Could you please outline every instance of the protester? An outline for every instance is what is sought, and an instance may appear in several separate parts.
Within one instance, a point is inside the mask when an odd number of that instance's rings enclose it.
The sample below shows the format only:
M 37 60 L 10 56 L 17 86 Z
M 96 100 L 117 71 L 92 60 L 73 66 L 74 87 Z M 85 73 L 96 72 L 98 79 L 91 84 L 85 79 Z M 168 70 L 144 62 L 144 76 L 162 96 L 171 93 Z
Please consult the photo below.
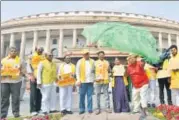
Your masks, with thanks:
M 131 78 L 133 86 L 133 91 L 132 89 L 133 95 L 132 94 L 133 98 L 133 104 L 134 108 L 133 109 L 133 113 L 135 113 L 139 112 L 140 107 L 141 109 L 142 115 L 140 116 L 140 120 L 146 119 L 144 118 L 148 115 L 146 114 L 147 108 L 147 98 L 148 86 L 149 82 L 148 78 L 144 69 L 144 62 L 142 60 L 138 61 L 137 60 L 137 56 L 135 55 L 130 55 L 129 58 L 129 64 L 127 68 L 127 75 Z
M 128 82 L 123 80 L 128 80 L 124 78 L 125 70 L 124 65 L 121 64 L 119 58 L 115 58 L 115 67 L 114 65 L 112 72 L 113 70 L 114 83 L 112 91 L 114 92 L 112 92 L 113 94 L 113 108 L 115 113 L 125 112 L 129 112 L 130 111 L 128 97 L 125 84 L 128 85 L 126 84 L 128 83 L 125 83 Z
M 106 112 L 111 113 L 110 106 L 110 99 L 108 90 L 109 88 L 109 72 L 111 71 L 110 68 L 109 63 L 106 59 L 105 61 L 105 55 L 104 51 L 99 51 L 98 54 L 98 59 L 99 60 L 95 61 L 95 74 L 96 78 L 95 79 L 96 85 L 95 90 L 96 88 L 97 108 L 96 115 L 100 114 L 101 110 L 100 99 L 101 101 L 101 90 L 103 89 L 104 96 L 105 102 Z
M 149 85 L 148 100 L 148 107 L 152 107 L 155 108 L 156 106 L 155 101 L 156 103 L 156 98 L 155 100 L 156 96 L 156 68 L 153 66 L 147 63 L 146 62 L 145 67 L 146 73 L 149 79 Z
M 56 82 L 57 78 L 57 67 L 55 63 L 53 61 L 52 63 L 53 55 L 50 53 L 46 53 L 45 56 L 45 60 L 41 61 L 38 66 L 37 71 L 37 87 L 41 90 L 42 96 L 42 114 L 43 114 L 47 115 L 46 114 L 50 113 L 52 107 L 53 108 L 54 106 L 52 104 L 53 99 L 57 99 L 55 98 L 54 98 L 53 94 L 50 94 L 55 91 L 52 91 L 54 86 L 54 82 Z
M 40 91 L 41 90 L 37 88 L 37 80 L 36 82 L 37 76 L 37 67 L 40 62 L 44 60 L 43 52 L 43 48 L 37 48 L 37 49 L 30 59 L 29 60 L 27 66 L 28 79 L 30 80 L 30 112 L 32 116 L 39 114 L 37 113 L 40 112 L 41 108 L 41 102 L 42 96 Z
M 88 112 L 91 113 L 93 112 L 93 104 L 92 99 L 93 91 L 94 87 L 93 89 L 94 77 L 95 77 L 94 74 L 95 71 L 94 70 L 95 66 L 94 68 L 94 60 L 90 58 L 90 55 L 88 50 L 84 50 L 83 53 L 83 58 L 78 61 L 77 63 L 76 70 L 76 74 L 77 80 L 76 85 L 79 86 L 80 98 L 79 104 L 80 110 L 79 114 L 84 114 L 85 112 L 85 97 L 87 94 Z
M 160 102 L 161 104 L 165 104 L 164 97 L 164 87 L 166 88 L 167 94 L 167 100 L 169 105 L 172 105 L 172 98 L 171 93 L 169 80 L 171 75 L 170 74 L 168 70 L 169 58 L 168 54 L 167 57 L 164 57 L 163 60 L 162 64 L 158 67 L 157 76 L 158 81 L 159 85 L 159 96 Z M 163 54 L 166 56 L 165 54 L 167 53 L 164 52 Z
M 20 92 L 22 80 L 21 77 L 22 74 L 25 74 L 24 66 L 22 61 L 20 61 L 20 59 L 17 55 L 17 49 L 14 47 L 10 47 L 10 50 L 9 55 L 1 60 L 1 119 L 2 119 L 6 118 L 8 114 L 9 104 L 10 95 L 11 95 L 12 105 L 12 112 L 15 118 L 19 117 L 20 115 Z
M 60 95 L 59 93 L 60 99 L 60 110 L 63 115 L 66 114 L 73 114 L 72 109 L 72 100 L 73 84 L 71 83 L 68 84 L 70 85 L 61 86 L 59 87 L 60 91 Z M 64 58 L 64 63 L 61 64 L 58 70 L 58 75 L 60 80 L 63 80 L 62 77 L 64 74 L 70 74 L 73 79 L 75 76 L 75 65 L 71 63 L 71 59 L 69 55 L 66 55 Z
M 176 45 L 173 45 L 170 47 L 172 55 L 170 60 L 169 61 L 169 69 L 171 72 L 171 85 L 170 87 L 172 91 L 173 97 L 173 101 L 175 105 L 179 106 L 179 56 L 178 49 Z

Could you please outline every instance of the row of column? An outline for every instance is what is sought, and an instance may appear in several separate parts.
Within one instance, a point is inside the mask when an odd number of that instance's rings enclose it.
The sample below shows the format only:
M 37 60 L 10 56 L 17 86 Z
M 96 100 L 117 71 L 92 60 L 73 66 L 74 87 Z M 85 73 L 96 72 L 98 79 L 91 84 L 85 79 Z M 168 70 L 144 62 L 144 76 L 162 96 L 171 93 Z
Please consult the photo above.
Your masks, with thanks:
M 24 32 L 22 32 L 21 37 L 20 54 L 20 58 L 23 59 L 25 54 L 26 33 Z M 59 32 L 59 42 L 58 46 L 59 50 L 59 56 L 61 57 L 63 54 L 63 42 L 64 34 L 63 29 L 60 29 Z M 50 41 L 51 43 L 50 38 L 50 29 L 46 30 L 46 35 L 45 48 L 45 52 L 50 52 L 50 45 L 51 47 Z M 36 45 L 37 47 L 38 35 L 38 31 L 33 31 L 33 50 L 34 52 Z M 75 29 L 73 29 L 73 40 L 72 44 L 74 48 L 76 47 L 77 39 L 77 30 Z M 11 33 L 10 38 L 10 47 L 13 46 L 15 46 L 15 38 L 14 33 Z M 1 35 L 1 56 L 3 55 L 5 51 L 4 50 L 4 35 Z M 163 33 L 159 32 L 158 37 L 159 43 L 159 47 L 160 49 L 163 48 L 162 38 L 162 34 Z M 168 34 L 168 46 L 171 46 L 172 45 L 171 34 Z M 176 35 L 177 46 L 179 47 L 179 35 Z M 88 46 L 89 42 L 87 39 L 87 44 Z
M 26 40 L 26 33 L 24 32 L 22 32 L 21 37 L 20 53 L 20 58 L 23 59 L 25 54 Z M 63 42 L 64 34 L 63 29 L 60 29 L 59 32 L 59 45 L 58 43 L 59 47 L 58 45 L 59 49 L 59 56 L 61 57 L 63 54 Z M 50 33 L 50 29 L 49 29 L 47 30 L 46 31 L 46 35 L 45 48 L 45 52 L 50 52 L 51 41 L 50 36 L 51 36 Z M 38 31 L 34 30 L 36 31 L 33 31 L 33 42 L 32 49 L 33 53 L 35 50 L 36 45 L 37 47 L 38 41 Z M 75 49 L 77 42 L 77 29 L 73 29 L 73 46 Z M 4 50 L 4 35 L 1 35 L 1 56 L 3 57 L 5 51 Z M 14 33 L 11 33 L 10 38 L 10 42 L 9 47 L 14 46 L 15 46 L 15 38 Z
M 162 33 L 160 31 L 158 35 L 159 44 L 159 48 L 162 49 L 163 48 L 162 37 Z M 172 45 L 172 43 L 171 34 L 168 34 L 168 47 Z M 179 48 L 179 35 L 176 35 L 176 44 Z

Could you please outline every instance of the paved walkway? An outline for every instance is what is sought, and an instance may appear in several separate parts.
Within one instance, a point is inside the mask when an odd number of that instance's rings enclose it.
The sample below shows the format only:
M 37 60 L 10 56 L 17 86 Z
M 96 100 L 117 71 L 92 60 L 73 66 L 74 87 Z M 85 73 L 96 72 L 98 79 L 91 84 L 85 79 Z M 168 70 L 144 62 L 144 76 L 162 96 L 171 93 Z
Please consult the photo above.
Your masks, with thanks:
M 140 114 L 137 114 L 133 115 L 129 113 L 124 113 L 116 114 L 114 113 L 108 114 L 105 112 L 100 113 L 102 114 L 96 115 L 94 114 L 96 113 L 90 114 L 87 113 L 83 115 L 79 115 L 78 113 L 74 113 L 73 115 L 67 115 L 62 118 L 62 120 L 139 120 L 139 118 Z M 157 119 L 152 116 L 148 116 L 146 120 L 159 120 Z
M 124 113 L 116 114 L 114 113 L 108 114 L 104 112 L 103 112 L 99 115 L 95 115 L 95 113 L 94 113 L 90 115 L 87 113 L 83 115 L 79 115 L 78 113 L 79 109 L 79 96 L 76 91 L 74 94 L 73 92 L 73 102 L 72 111 L 75 113 L 72 115 L 67 115 L 62 118 L 62 120 L 138 120 L 138 119 L 140 115 L 138 114 L 133 115 L 128 113 Z M 24 100 L 22 102 L 21 100 L 21 105 L 20 114 L 23 116 L 30 116 L 29 109 L 30 111 L 29 99 L 30 101 L 29 96 L 30 96 L 28 92 L 26 92 L 24 96 Z M 96 109 L 96 97 L 94 94 L 93 98 L 93 102 L 94 110 Z M 101 97 L 101 107 L 104 108 L 104 104 L 103 95 Z M 148 116 L 147 120 L 155 120 L 155 118 L 151 116 Z M 110 103 L 111 107 L 113 106 L 112 103 L 112 96 L 110 93 Z M 9 115 L 7 116 L 12 116 L 11 105 L 9 109 Z M 157 95 L 156 100 L 157 98 L 156 103 L 159 104 L 158 96 Z M 58 102 L 57 106 L 57 110 L 59 110 L 60 106 L 59 107 L 59 102 Z M 59 96 L 57 94 L 57 101 L 59 101 Z M 156 94 L 158 95 L 158 87 L 157 90 Z M 166 93 L 165 91 L 165 95 L 166 97 Z

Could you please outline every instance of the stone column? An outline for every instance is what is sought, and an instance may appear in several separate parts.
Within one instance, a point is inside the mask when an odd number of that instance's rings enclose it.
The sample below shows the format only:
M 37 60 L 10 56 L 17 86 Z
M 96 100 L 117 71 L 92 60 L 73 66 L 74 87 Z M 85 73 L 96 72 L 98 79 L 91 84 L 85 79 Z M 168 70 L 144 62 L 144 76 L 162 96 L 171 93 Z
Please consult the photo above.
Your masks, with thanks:
M 163 48 L 162 41 L 162 33 L 160 31 L 158 35 L 159 45 L 159 49 L 162 49 Z
M 77 43 L 76 44 L 77 40 L 77 30 L 75 29 L 73 29 L 73 48 L 75 48 Z
M 172 44 L 171 38 L 171 34 L 169 32 L 168 35 L 168 46 L 169 48 Z
M 59 52 L 58 56 L 61 57 L 63 56 L 63 38 L 64 36 L 63 29 L 60 29 L 59 32 L 59 43 L 58 47 L 59 45 L 58 49 L 59 47 Z
M 36 47 L 37 47 L 38 34 L 38 31 L 35 30 L 33 34 L 34 34 L 33 41 L 33 46 L 32 51 L 34 52 Z
M 10 45 L 8 46 L 12 47 L 16 47 L 15 44 L 14 33 L 11 33 L 10 38 Z
M 5 52 L 4 49 L 4 35 L 1 35 L 1 58 L 3 58 L 5 54 L 3 53 Z
M 179 49 L 179 35 L 176 35 L 176 41 L 178 49 Z
M 45 52 L 50 52 L 50 30 L 47 30 L 46 33 L 46 39 L 45 48 Z
M 26 36 L 25 32 L 22 32 L 21 39 L 20 53 L 20 59 L 23 60 L 24 60 L 25 53 L 25 49 L 26 43 L 25 45 L 26 40 Z

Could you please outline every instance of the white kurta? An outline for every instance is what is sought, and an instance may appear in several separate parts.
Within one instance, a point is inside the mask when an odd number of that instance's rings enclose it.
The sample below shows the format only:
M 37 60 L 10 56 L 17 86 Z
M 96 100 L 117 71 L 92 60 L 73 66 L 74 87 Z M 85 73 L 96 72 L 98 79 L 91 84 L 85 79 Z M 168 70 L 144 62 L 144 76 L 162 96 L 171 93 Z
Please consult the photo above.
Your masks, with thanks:
M 56 110 L 56 87 L 54 83 L 45 85 L 43 85 L 41 76 L 42 76 L 43 65 L 41 62 L 38 66 L 37 75 L 37 84 L 42 84 L 42 87 L 40 88 L 42 95 L 42 112 L 47 112 L 48 114 L 51 110 L 52 111 Z
M 71 111 L 72 107 L 72 98 L 73 86 L 71 85 L 63 87 L 59 87 L 60 91 L 59 93 L 60 105 L 60 111 L 67 110 L 67 111 Z M 65 64 L 61 64 L 65 66 L 63 68 L 64 70 L 64 74 L 71 73 L 72 71 L 71 64 L 69 64 L 63 63 Z M 62 74 L 61 73 L 60 68 L 62 67 L 60 66 L 58 70 L 58 75 Z

